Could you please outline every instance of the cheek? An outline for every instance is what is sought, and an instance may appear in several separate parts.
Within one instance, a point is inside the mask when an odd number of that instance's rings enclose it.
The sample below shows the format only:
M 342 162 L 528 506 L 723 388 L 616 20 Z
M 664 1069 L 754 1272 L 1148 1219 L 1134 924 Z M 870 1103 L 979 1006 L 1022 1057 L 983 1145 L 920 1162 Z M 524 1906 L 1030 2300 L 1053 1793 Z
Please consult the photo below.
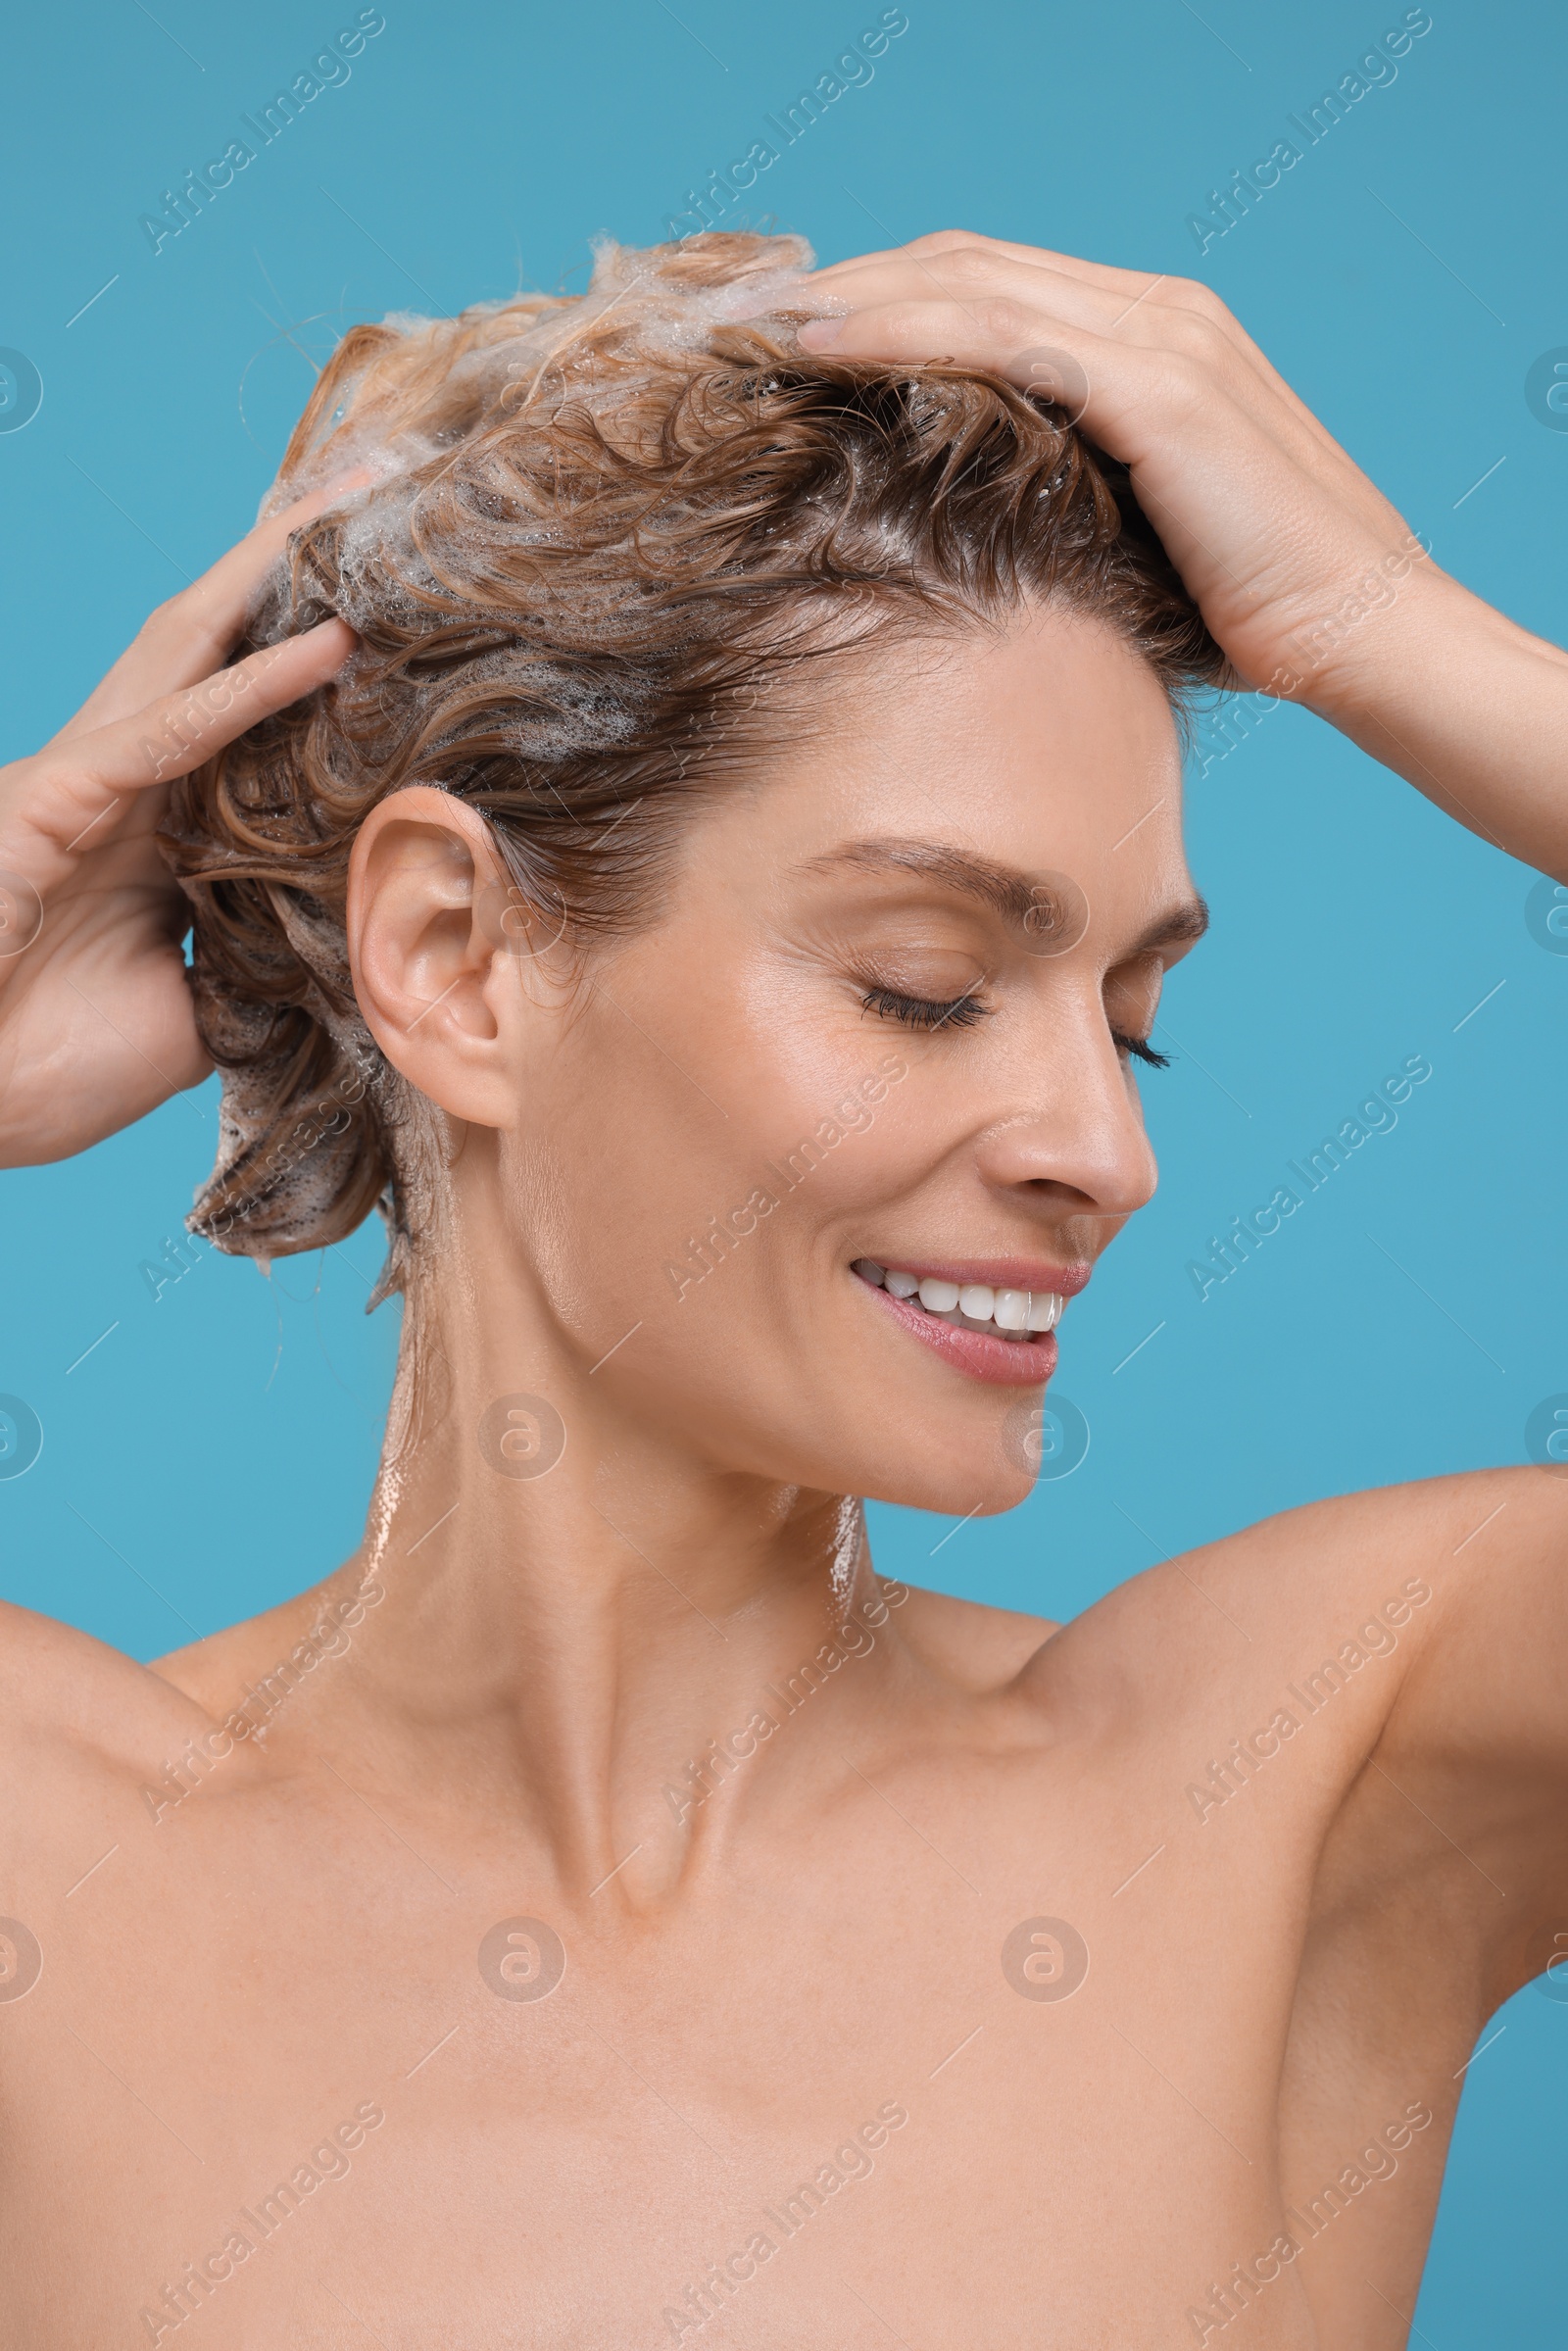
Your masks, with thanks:
M 662 1317 L 677 1294 L 665 1268 L 685 1265 L 691 1244 L 723 1253 L 726 1236 L 755 1239 L 766 1222 L 753 1203 L 759 1189 L 781 1192 L 767 1165 L 811 1132 L 845 1091 L 840 1056 L 820 1055 L 777 1006 L 758 1002 L 716 941 L 695 971 L 691 955 L 649 954 L 607 960 L 547 1070 L 536 1074 L 530 1100 L 506 1145 L 509 1203 L 519 1251 L 535 1267 L 562 1321 L 597 1339 L 602 1319 L 621 1318 L 606 1345 L 638 1316 Z
M 712 1213 L 731 1206 L 734 1117 L 724 1097 L 722 1033 L 695 1037 L 677 1032 L 643 996 L 612 980 L 573 1028 L 508 1143 L 508 1194 L 518 1250 L 534 1267 L 561 1320 L 590 1337 L 598 1337 L 602 1318 L 621 1315 L 619 1330 L 648 1311 L 662 1260 Z
M 675 1380 L 688 1396 L 742 1351 L 756 1364 L 761 1330 L 784 1342 L 796 1319 L 808 1332 L 824 1281 L 842 1273 L 843 1234 L 858 1211 L 909 1189 L 921 1171 L 908 1163 L 916 1140 L 906 1107 L 917 1089 L 917 1043 L 894 1024 L 868 1020 L 853 996 L 792 972 L 750 970 L 714 944 L 698 986 L 680 959 L 663 969 L 653 956 L 610 962 L 549 1072 L 549 1084 L 508 1142 L 508 1193 L 518 1249 L 536 1269 L 559 1319 L 597 1353 L 641 1319 L 643 1332 L 615 1357 L 616 1381 L 640 1374 Z

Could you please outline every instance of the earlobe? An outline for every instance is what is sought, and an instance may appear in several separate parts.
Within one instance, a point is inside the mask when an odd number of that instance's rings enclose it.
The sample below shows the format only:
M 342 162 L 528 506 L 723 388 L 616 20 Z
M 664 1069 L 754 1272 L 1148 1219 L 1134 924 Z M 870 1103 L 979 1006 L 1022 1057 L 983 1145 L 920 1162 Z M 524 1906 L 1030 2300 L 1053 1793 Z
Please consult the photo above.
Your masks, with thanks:
M 485 820 L 456 798 L 425 785 L 394 793 L 368 814 L 354 845 L 349 871 L 347 920 L 350 960 L 360 1007 L 381 1051 L 413 1085 L 456 1118 L 499 1126 L 517 1100 L 515 1065 L 526 1000 L 508 980 L 481 914 L 508 882 Z

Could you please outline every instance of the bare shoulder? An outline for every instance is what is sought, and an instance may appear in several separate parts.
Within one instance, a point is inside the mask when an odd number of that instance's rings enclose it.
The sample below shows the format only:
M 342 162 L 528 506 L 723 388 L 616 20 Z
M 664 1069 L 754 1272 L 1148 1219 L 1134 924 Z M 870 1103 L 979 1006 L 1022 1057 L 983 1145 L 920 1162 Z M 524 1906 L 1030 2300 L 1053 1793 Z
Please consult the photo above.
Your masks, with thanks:
M 1420 1604 L 1439 1603 L 1433 1622 L 1488 1572 L 1525 1560 L 1561 1561 L 1568 1535 L 1568 1483 L 1531 1467 L 1472 1471 L 1320 1499 L 1291 1508 L 1158 1563 L 1114 1589 L 1067 1629 L 1071 1634 L 1103 1624 L 1125 1639 L 1147 1624 L 1151 1638 L 1163 1639 L 1180 1617 L 1214 1634 L 1224 1625 L 1249 1638 L 1262 1631 L 1320 1636 L 1326 1622 L 1397 1596 L 1412 1579 L 1425 1586 Z
M 15 1865 L 46 1851 L 61 1826 L 114 1785 L 141 1781 L 151 1760 L 172 1752 L 190 1734 L 198 1709 L 155 1671 L 81 1630 L 16 1605 L 0 1603 L 0 1769 L 12 1800 L 0 1806 L 0 1854 Z
M 1192 1690 L 1205 1707 L 1228 1682 L 1240 1698 L 1252 1672 L 1317 1649 L 1366 1653 L 1356 1635 L 1373 1643 L 1401 1646 L 1406 1665 L 1426 1625 L 1443 1620 L 1447 1602 L 1495 1547 L 1487 1539 L 1505 1520 L 1509 1545 L 1546 1543 L 1554 1523 L 1568 1533 L 1568 1485 L 1528 1470 L 1481 1471 L 1331 1497 L 1289 1509 L 1161 1562 L 1124 1581 L 1067 1624 L 913 1588 L 899 1614 L 911 1648 L 933 1667 L 977 1692 L 1015 1683 L 1020 1696 L 1059 1709 L 1067 1698 L 1108 1726 L 1124 1711 L 1146 1708 L 1152 1685 Z
M 1299 1505 L 1254 1524 L 1207 1547 L 1209 1554 L 1230 1553 L 1240 1561 L 1257 1560 L 1304 1542 L 1322 1545 L 1325 1572 L 1331 1582 L 1337 1571 L 1350 1574 L 1390 1553 L 1422 1553 L 1437 1567 L 1445 1557 L 1458 1557 L 1506 1512 L 1508 1540 L 1544 1535 L 1568 1522 L 1568 1482 L 1531 1466 L 1470 1470 L 1353 1493 Z
M 0 1748 L 13 1762 L 62 1746 L 86 1747 L 127 1760 L 140 1752 L 147 1736 L 183 1719 L 190 1703 L 157 1672 L 84 1631 L 18 1605 L 0 1602 Z
M 1529 1467 L 1473 1471 L 1313 1501 L 1166 1559 L 1116 1587 L 1041 1646 L 1020 1679 L 1020 1691 L 1057 1709 L 1070 1702 L 1115 1736 L 1135 1723 L 1184 1739 L 1201 1725 L 1235 1737 L 1328 1690 L 1356 1690 L 1358 1698 L 1333 1709 L 1346 1770 L 1358 1770 L 1396 1709 L 1420 1730 L 1444 1715 L 1455 1728 L 1492 1740 L 1507 1712 L 1500 1698 L 1483 1710 L 1488 1679 L 1477 1668 L 1483 1655 L 1498 1684 L 1534 1690 L 1541 1718 L 1551 1712 L 1550 1684 L 1568 1669 L 1568 1610 L 1560 1602 L 1568 1557 L 1568 1480 Z
M 1536 1467 L 1512 1467 L 1465 1472 L 1330 1497 L 1285 1511 L 1165 1563 L 1154 1576 L 1194 1587 L 1206 1603 L 1235 1604 L 1246 1626 L 1313 1640 L 1343 1623 L 1349 1638 L 1357 1612 L 1377 1614 L 1412 1598 L 1427 1634 L 1462 1615 L 1499 1580 L 1561 1569 L 1568 1546 L 1568 1482 Z

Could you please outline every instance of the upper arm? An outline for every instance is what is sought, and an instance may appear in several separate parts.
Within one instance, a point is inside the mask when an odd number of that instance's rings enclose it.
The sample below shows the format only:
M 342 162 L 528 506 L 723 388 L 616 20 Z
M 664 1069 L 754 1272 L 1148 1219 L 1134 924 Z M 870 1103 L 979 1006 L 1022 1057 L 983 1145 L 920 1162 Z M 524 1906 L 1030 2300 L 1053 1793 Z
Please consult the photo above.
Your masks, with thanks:
M 1488 1904 L 1504 1996 L 1545 1964 L 1538 1946 L 1554 1922 L 1568 1928 L 1568 1482 L 1544 1469 L 1522 1468 L 1469 1474 L 1433 1483 L 1421 1572 L 1434 1591 L 1427 1618 L 1371 1760 L 1416 1811 L 1412 1831 L 1453 1848 L 1493 1888 Z

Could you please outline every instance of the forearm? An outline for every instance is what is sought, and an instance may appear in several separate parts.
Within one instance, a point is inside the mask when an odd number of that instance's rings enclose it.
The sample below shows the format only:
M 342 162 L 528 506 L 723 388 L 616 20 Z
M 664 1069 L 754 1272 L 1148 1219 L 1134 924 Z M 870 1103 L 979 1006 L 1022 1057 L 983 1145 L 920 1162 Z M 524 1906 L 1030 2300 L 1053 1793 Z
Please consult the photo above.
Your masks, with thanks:
M 1436 567 L 1421 566 L 1412 575 L 1409 589 L 1365 625 L 1366 644 L 1318 688 L 1309 680 L 1299 699 L 1461 822 L 1514 857 L 1568 882 L 1568 653 L 1524 630 Z

